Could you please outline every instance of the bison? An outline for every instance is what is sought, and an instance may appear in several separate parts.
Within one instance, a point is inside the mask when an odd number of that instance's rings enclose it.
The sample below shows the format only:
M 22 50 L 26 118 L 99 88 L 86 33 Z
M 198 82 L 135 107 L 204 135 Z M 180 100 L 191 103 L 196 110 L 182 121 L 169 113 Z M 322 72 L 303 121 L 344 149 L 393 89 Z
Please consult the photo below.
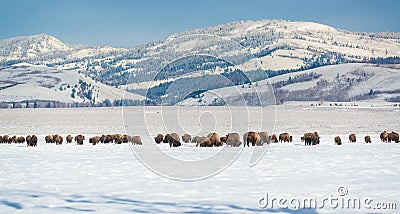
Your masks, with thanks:
M 103 135 L 99 137 L 101 138 L 99 139 L 100 143 L 104 143 L 106 137 L 103 133 Z
M 380 134 L 380 138 L 382 142 L 388 142 L 388 135 L 387 131 L 385 131 Z
M 201 137 L 198 136 L 194 136 L 196 137 L 193 137 L 191 142 L 194 143 L 196 143 L 197 145 L 198 139 Z
M 197 140 L 196 148 L 197 147 L 212 147 L 213 145 L 212 140 L 211 142 L 210 138 L 206 137 L 199 137 Z
M 368 135 L 364 137 L 365 143 L 371 143 L 371 137 Z
M 31 140 L 32 138 L 29 134 L 26 138 L 27 147 L 28 146 L 30 146 Z
M 227 139 L 227 137 L 226 136 L 222 136 L 221 138 L 220 136 L 220 142 L 222 143 L 226 143 Z
M 14 135 L 13 137 L 9 138 L 8 142 L 9 144 L 16 143 L 17 143 L 17 137 Z
M 211 143 L 212 143 L 213 146 L 218 146 L 216 147 L 222 146 L 222 143 L 221 143 L 219 135 L 216 133 L 209 133 L 207 136 L 207 138 L 209 138 Z
M 55 141 L 54 140 L 54 136 L 52 135 L 48 135 L 46 136 L 45 137 L 45 142 L 48 143 L 54 143 Z
M 226 141 L 227 146 L 238 147 L 241 145 L 240 139 L 240 135 L 237 133 L 228 133 L 226 136 L 227 140 Z
M 36 135 L 32 135 L 31 144 L 32 146 L 36 147 L 37 145 L 38 139 Z
M 159 144 L 163 141 L 164 137 L 162 134 L 158 134 L 156 135 L 158 136 L 154 137 L 155 143 Z
M 74 138 L 70 135 L 66 136 L 66 139 L 67 143 L 72 143 L 73 139 Z
M 313 132 L 315 133 L 305 133 L 302 138 L 303 141 L 304 139 L 305 145 L 316 145 L 320 143 L 320 138 L 318 134 L 318 132 Z
M 270 143 L 270 139 L 267 132 L 258 132 L 258 133 L 260 137 L 260 141 L 259 146 L 263 146 L 266 142 L 268 144 Z
M 163 140 L 163 143 L 169 143 L 169 139 L 171 138 L 170 134 L 166 134 Z
M 2 139 L 3 143 L 8 143 L 9 139 L 9 135 L 4 135 Z
M 122 143 L 128 143 L 129 141 L 130 136 L 129 136 L 125 134 L 123 135 L 122 136 Z
M 104 135 L 103 142 L 106 143 L 113 143 L 113 135 L 106 135 L 105 137 Z
M 75 141 L 77 144 L 78 145 L 83 145 L 83 143 L 85 139 L 86 138 L 82 135 L 79 135 L 75 136 Z
M 177 133 L 173 133 L 171 134 L 167 134 L 165 137 L 164 141 L 165 143 L 169 143 L 170 147 L 177 147 L 181 146 L 180 139 L 179 135 Z
M 123 140 L 123 136 L 120 134 L 114 134 L 113 137 L 114 143 L 117 144 L 122 144 Z
M 279 142 L 292 142 L 292 136 L 291 136 L 287 133 L 281 133 L 279 136 Z
M 27 146 L 30 147 L 35 147 L 37 146 L 37 142 L 38 140 L 36 135 L 31 135 L 33 136 L 28 135 L 26 138 Z
M 278 138 L 276 134 L 272 134 L 274 135 L 270 136 L 270 142 L 274 143 L 278 143 Z
M 334 139 L 335 144 L 338 145 L 342 145 L 341 140 L 342 139 L 338 136 L 337 135 Z
M 392 132 L 388 134 L 388 141 L 390 144 L 392 140 L 393 141 L 396 143 L 399 143 L 399 134 L 395 132 L 392 131 Z
M 254 145 L 259 144 L 260 140 L 261 140 L 259 134 L 256 132 L 246 132 L 243 136 L 243 143 L 245 148 L 246 144 L 249 148 L 250 142 L 252 146 L 256 146 Z
M 89 143 L 95 145 L 99 143 L 100 142 L 100 138 L 102 137 L 99 136 L 95 136 L 91 138 L 89 138 Z
M 132 136 L 132 144 L 137 145 L 142 145 L 142 141 L 140 136 Z
M 187 134 L 184 134 L 182 137 L 182 141 L 186 143 L 187 143 L 191 142 L 192 138 L 191 135 Z
M 356 135 L 354 134 L 350 134 L 349 137 L 349 141 L 353 143 L 356 142 Z
M 53 139 L 56 144 L 57 145 L 61 145 L 63 141 L 63 137 L 58 134 L 57 134 L 53 136 Z
M 22 136 L 21 136 L 17 138 L 17 142 L 20 143 L 24 143 L 25 142 L 25 138 Z

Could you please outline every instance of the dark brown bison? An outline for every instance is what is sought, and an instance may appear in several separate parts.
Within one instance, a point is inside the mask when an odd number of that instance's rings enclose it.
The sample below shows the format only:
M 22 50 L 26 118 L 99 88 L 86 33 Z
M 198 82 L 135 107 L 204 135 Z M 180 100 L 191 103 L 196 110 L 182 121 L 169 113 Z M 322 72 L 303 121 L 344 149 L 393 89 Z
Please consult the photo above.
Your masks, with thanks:
M 179 135 L 177 133 L 173 133 L 171 134 L 167 134 L 165 137 L 164 141 L 165 143 L 169 143 L 170 147 L 177 147 L 181 146 L 180 139 Z
M 349 137 L 349 141 L 353 143 L 356 142 L 356 135 L 354 134 L 350 134 Z
M 54 136 L 52 135 L 48 135 L 46 136 L 45 137 L 45 142 L 48 143 L 54 143 L 55 141 L 54 140 Z
M 122 136 L 122 143 L 128 143 L 129 141 L 130 136 L 129 136 L 125 134 L 123 135 Z
M 17 142 L 20 143 L 24 143 L 25 142 L 25 138 L 22 136 L 21 136 L 17 138 Z
M 260 137 L 260 141 L 259 146 L 263 146 L 266 142 L 268 144 L 270 143 L 270 139 L 268 133 L 266 132 L 258 132 L 258 133 Z
M 63 137 L 58 134 L 57 134 L 55 135 L 54 135 L 53 139 L 56 144 L 57 145 L 61 145 L 63 141 Z
M 196 148 L 197 147 L 212 147 L 213 145 L 213 144 L 210 139 L 211 138 L 205 137 L 199 137 L 197 140 Z
M 292 136 L 291 136 L 287 133 L 281 133 L 279 136 L 279 142 L 292 142 Z
M 166 134 L 163 140 L 163 143 L 169 143 L 169 139 L 171 138 L 170 134 Z
M 3 138 L 4 137 L 0 135 L 0 144 L 3 144 L 4 143 Z
M 270 136 L 270 142 L 274 143 L 278 143 L 278 138 L 276 134 L 272 134 L 274 135 Z
M 371 143 L 371 137 L 368 135 L 364 137 L 365 143 Z
M 101 138 L 99 139 L 100 143 L 104 143 L 106 137 L 103 133 L 103 135 L 99 137 Z
M 70 135 L 66 136 L 66 139 L 67 143 L 72 143 L 73 139 L 74 138 Z
M 380 134 L 380 138 L 382 142 L 388 142 L 388 135 L 387 131 L 385 131 Z
M 82 135 L 79 135 L 75 136 L 75 141 L 77 144 L 78 145 L 83 145 L 83 143 L 85 139 L 86 138 Z
M 105 137 L 104 135 L 103 142 L 106 143 L 112 143 L 113 141 L 113 135 L 106 135 Z
M 14 136 L 9 138 L 8 143 L 10 144 L 17 143 L 17 138 L 14 134 Z
M 102 137 L 99 136 L 95 136 L 91 138 L 89 138 L 89 143 L 93 145 L 95 145 L 99 143 L 100 142 L 100 138 Z
M 227 139 L 227 137 L 226 136 L 222 136 L 221 138 L 220 136 L 220 142 L 222 143 L 226 143 Z
M 31 142 L 32 146 L 36 147 L 37 145 L 38 139 L 36 135 L 32 135 L 32 137 Z
M 305 133 L 301 139 L 304 140 L 306 146 L 307 145 L 316 145 L 320 143 L 320 138 L 318 134 L 318 132 L 313 132 L 315 133 Z
M 132 144 L 137 145 L 142 145 L 142 141 L 140 136 L 132 136 Z
M 252 146 L 254 146 L 259 143 L 261 139 L 260 140 L 260 135 L 256 132 L 246 132 L 243 136 L 243 143 L 245 148 L 246 144 L 249 148 L 250 142 Z
M 216 133 L 209 133 L 207 136 L 210 140 L 212 144 L 213 145 L 218 147 L 223 145 L 221 144 L 223 143 L 221 143 L 219 135 Z
M 334 139 L 335 144 L 338 145 L 342 145 L 341 140 L 342 139 L 338 136 L 337 135 Z
M 36 135 L 31 135 L 33 136 L 28 135 L 26 138 L 27 146 L 30 147 L 35 147 L 37 146 L 37 142 L 38 140 Z
M 392 140 L 393 141 L 396 143 L 399 143 L 399 134 L 395 132 L 392 131 L 392 132 L 388 134 L 388 141 L 390 144 Z
M 32 138 L 29 134 L 26 138 L 27 147 L 28 146 L 30 146 L 30 143 Z
M 311 145 L 311 143 L 312 133 L 305 133 L 301 138 L 302 143 L 304 140 L 305 144 L 306 145 Z
M 114 143 L 117 144 L 122 144 L 123 140 L 122 141 L 123 137 L 121 134 L 114 134 L 113 137 Z
M 182 141 L 186 143 L 190 143 L 192 139 L 191 135 L 187 134 L 184 134 L 182 137 Z
M 158 134 L 156 135 L 158 136 L 154 137 L 155 143 L 159 144 L 163 141 L 164 137 L 162 134 Z
M 10 135 L 4 135 L 2 139 L 3 143 L 8 143 L 10 137 L 8 136 Z
M 238 133 L 228 133 L 228 135 L 226 135 L 227 141 L 226 139 L 226 144 L 227 146 L 238 147 L 241 145 L 240 136 Z

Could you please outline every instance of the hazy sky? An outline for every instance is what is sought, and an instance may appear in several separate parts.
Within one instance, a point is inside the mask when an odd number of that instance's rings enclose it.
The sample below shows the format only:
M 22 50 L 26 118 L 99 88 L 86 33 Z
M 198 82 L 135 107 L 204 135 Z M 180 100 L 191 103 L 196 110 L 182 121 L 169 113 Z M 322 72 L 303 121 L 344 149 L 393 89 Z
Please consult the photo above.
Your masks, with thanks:
M 127 47 L 163 38 L 173 33 L 189 29 L 209 26 L 243 20 L 278 19 L 297 21 L 313 21 L 329 25 L 338 28 L 353 31 L 389 31 L 400 32 L 400 1 L 396 0 L 288 0 L 269 1 L 265 0 L 244 0 L 240 1 L 232 0 L 144 0 L 140 1 L 128 0 L 0 0 L 0 39 L 24 35 L 31 35 L 45 33 L 52 35 L 67 43 L 76 43 L 94 45 L 108 45 L 118 47 Z

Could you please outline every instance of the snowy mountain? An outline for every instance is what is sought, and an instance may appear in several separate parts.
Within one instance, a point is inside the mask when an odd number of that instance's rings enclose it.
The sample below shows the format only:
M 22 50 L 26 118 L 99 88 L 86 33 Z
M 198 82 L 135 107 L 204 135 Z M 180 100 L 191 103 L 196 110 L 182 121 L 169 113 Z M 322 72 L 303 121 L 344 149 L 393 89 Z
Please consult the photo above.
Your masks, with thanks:
M 145 96 L 154 104 L 172 105 L 192 96 L 192 92 L 199 93 L 210 90 L 255 82 L 271 77 L 330 65 L 350 63 L 394 64 L 400 64 L 400 33 L 357 33 L 336 29 L 322 24 L 309 22 L 295 22 L 279 20 L 262 20 L 258 21 L 244 21 L 198 29 L 177 33 L 158 41 L 130 48 L 114 48 L 105 46 L 93 47 L 81 45 L 70 45 L 64 44 L 53 37 L 46 35 L 13 38 L 0 41 L 0 66 L 11 66 L 18 63 L 29 63 L 33 65 L 39 65 L 60 70 L 79 72 L 92 79 L 110 86 L 123 88 L 131 92 Z
M 87 103 L 93 105 L 98 105 L 111 106 L 113 101 L 122 99 L 139 101 L 144 100 L 144 97 L 130 92 L 103 84 L 88 77 L 83 74 L 72 71 L 55 69 L 44 66 L 35 66 L 25 63 L 1 68 L 0 73 L 0 103 L 8 105 L 15 105 L 20 102 L 24 104 L 23 106 L 35 105 L 38 107 L 47 107 L 47 105 L 55 105 L 53 107 L 59 107 L 70 106 L 74 103 Z
M 0 40 L 0 61 L 24 60 L 28 59 L 33 58 L 47 54 L 67 51 L 72 49 L 70 47 L 54 37 L 46 34 L 39 34 L 41 35 L 27 36 L 15 37 L 10 39 Z

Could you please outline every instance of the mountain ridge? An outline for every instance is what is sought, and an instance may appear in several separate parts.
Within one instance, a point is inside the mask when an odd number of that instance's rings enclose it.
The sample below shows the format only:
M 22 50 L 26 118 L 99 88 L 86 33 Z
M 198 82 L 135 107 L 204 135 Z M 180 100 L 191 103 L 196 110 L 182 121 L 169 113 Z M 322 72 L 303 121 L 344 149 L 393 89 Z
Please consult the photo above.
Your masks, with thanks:
M 172 105 L 178 103 L 194 91 L 210 90 L 234 85 L 241 85 L 251 81 L 255 82 L 272 76 L 301 71 L 324 66 L 347 63 L 400 64 L 400 33 L 392 32 L 381 32 L 373 33 L 353 32 L 337 29 L 320 23 L 308 22 L 295 22 L 280 20 L 247 20 L 220 25 L 188 30 L 172 34 L 165 38 L 145 44 L 127 48 L 116 48 L 105 46 L 68 45 L 49 35 L 43 34 L 39 35 L 37 45 L 32 40 L 33 36 L 26 39 L 32 42 L 22 42 L 14 39 L 15 43 L 10 44 L 0 40 L 0 66 L 7 66 L 19 63 L 29 63 L 33 65 L 42 65 L 55 69 L 72 71 L 84 74 L 90 78 L 110 86 L 120 88 L 147 97 L 154 104 L 161 104 L 159 100 L 164 100 L 166 105 Z M 188 90 L 180 93 L 178 88 L 187 88 Z M 50 48 L 45 48 L 46 43 Z M 223 80 L 227 78 L 228 82 Z

